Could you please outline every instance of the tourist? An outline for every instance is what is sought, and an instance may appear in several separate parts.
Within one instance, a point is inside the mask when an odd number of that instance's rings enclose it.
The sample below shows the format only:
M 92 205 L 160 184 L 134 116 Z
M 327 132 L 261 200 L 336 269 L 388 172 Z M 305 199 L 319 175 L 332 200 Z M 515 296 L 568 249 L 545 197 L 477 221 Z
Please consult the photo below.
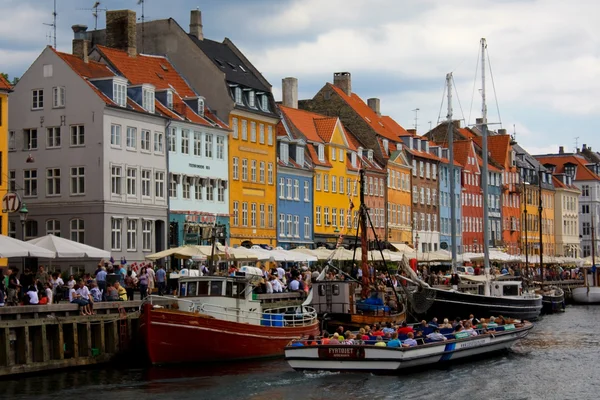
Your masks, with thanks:
M 269 275 L 269 276 L 266 280 L 266 282 L 264 278 L 260 281 L 264 283 L 265 287 L 265 292 L 268 294 L 273 294 L 273 287 L 272 282 L 273 276 Z
M 350 331 L 346 331 L 344 336 L 345 338 L 343 344 L 352 345 L 356 344 L 355 343 L 355 335 Z
M 340 336 L 337 332 L 333 334 L 333 336 L 330 340 L 328 344 L 333 345 L 337 345 L 341 344 L 340 341 Z
M 402 345 L 404 347 L 412 347 L 417 345 L 417 341 L 414 338 L 414 334 L 411 332 L 410 331 L 407 335 L 408 337 L 409 338 L 405 339 Z
M 496 323 L 496 320 L 494 316 L 491 316 L 487 324 L 487 328 L 496 328 L 498 327 L 498 323 Z
M 364 328 L 360 328 L 358 338 L 360 338 L 360 340 L 365 341 L 370 340 L 370 338 L 368 334 L 367 335 L 367 330 Z
M 52 283 L 48 282 L 45 285 L 44 293 L 48 300 L 48 304 L 52 304 L 53 302 L 54 295 L 52 287 Z
M 387 322 L 386 325 L 387 326 L 383 328 L 382 331 L 385 334 L 390 334 L 390 335 L 396 331 L 392 328 L 392 326 L 391 322 Z
M 149 276 L 147 271 L 147 267 L 142 267 L 142 268 L 138 277 L 140 291 L 141 299 L 145 299 L 147 297 L 148 293 L 148 288 Z
M 158 290 L 158 295 L 162 297 L 165 293 L 166 289 L 166 272 L 163 266 L 161 265 L 156 273 L 156 279 Z
M 118 300 L 125 301 L 127 300 L 127 293 L 125 288 L 117 281 L 113 285 L 117 292 Z
M 155 287 L 155 282 L 156 280 L 154 268 L 152 264 L 148 264 L 147 266 L 148 282 L 148 295 L 152 294 Z
M 438 327 L 438 320 L 435 316 L 428 324 L 433 327 Z
M 326 345 L 330 344 L 330 334 L 326 331 L 324 331 L 322 336 L 321 343 L 321 344 Z
M 94 302 L 101 302 L 102 300 L 103 295 L 102 291 L 98 288 L 97 282 L 92 282 L 91 286 L 90 293 Z
M 104 300 L 106 299 L 106 281 L 107 273 L 106 268 L 101 265 L 99 265 L 95 275 L 96 282 L 98 286 L 98 288 L 101 292 Z
M 43 266 L 39 266 L 38 271 L 35 277 L 35 279 L 39 281 L 44 285 L 49 282 L 49 276 L 44 267 Z
M 88 311 L 88 300 L 84 299 L 79 293 L 78 294 L 74 287 L 69 288 L 69 301 L 70 303 L 79 305 L 80 309 L 80 314 L 83 315 L 91 315 L 91 312 Z
M 19 272 L 18 268 L 13 267 L 9 276 L 9 281 L 7 291 L 7 298 L 5 301 L 6 304 L 10 306 L 10 305 L 14 306 L 18 305 L 18 300 L 20 287 L 20 283 L 17 277 Z
M 382 338 L 385 334 L 381 329 L 379 324 L 375 324 L 374 327 L 373 331 L 369 334 L 372 336 L 382 336 Z
M 407 321 L 403 321 L 400 328 L 397 330 L 398 334 L 408 334 L 413 332 L 414 331 L 412 326 L 408 326 L 406 322 Z
M 282 293 L 283 291 L 283 285 L 278 276 L 271 276 L 272 281 L 271 282 L 271 283 L 273 287 L 273 292 L 276 293 Z
M 75 281 L 74 276 L 75 275 L 70 275 L 68 280 L 67 285 L 69 289 L 76 289 L 77 282 Z
M 451 276 L 450 283 L 452 286 L 452 290 L 458 291 L 458 286 L 460 283 L 460 278 L 458 274 L 457 273 L 453 273 Z
M 277 269 L 276 267 L 277 275 L 277 276 L 281 282 L 285 284 L 285 270 L 282 268 L 280 263 L 277 263 Z
M 76 291 L 81 297 L 83 299 L 87 301 L 86 309 L 89 314 L 89 315 L 96 314 L 93 310 L 93 299 L 89 290 L 87 286 L 85 286 L 84 281 L 80 279 L 78 284 L 78 288 Z
M 432 341 L 444 341 L 448 339 L 442 334 L 440 332 L 439 328 L 434 328 L 433 332 L 429 334 L 425 337 L 428 337 L 426 338 Z
M 383 340 L 382 336 L 377 336 L 376 339 L 376 343 L 374 345 L 378 347 L 386 347 L 386 343 Z
M 313 334 L 309 335 L 307 340 L 306 343 L 309 346 L 314 346 L 318 345 L 317 341 L 315 341 L 315 338 Z
M 30 286 L 34 284 L 34 276 L 30 270 L 29 268 L 25 268 L 23 273 L 21 275 L 20 280 L 20 284 L 22 288 L 26 289 Z M 19 295 L 24 296 L 25 294 L 26 293 L 22 293 Z
M 470 336 L 477 336 L 478 334 L 476 330 L 474 328 L 473 330 L 472 324 L 470 321 L 466 321 L 464 326 L 464 330 L 462 331 L 469 333 Z
M 290 283 L 288 289 L 291 292 L 297 292 L 304 293 L 304 291 L 302 287 L 299 279 L 298 276 L 295 276 Z
M 54 303 L 58 303 L 63 297 L 63 292 L 64 282 L 62 278 L 58 272 L 54 272 L 52 275 L 52 279 L 53 301 Z
M 393 332 L 391 336 L 391 338 L 387 343 L 387 347 L 393 347 L 397 348 L 401 347 L 401 342 L 398 338 L 398 334 L 397 332 Z
M 448 318 L 444 318 L 443 323 L 440 325 L 439 326 L 440 329 L 453 329 L 453 327 L 451 323 L 449 323 L 449 319 Z
M 125 278 L 125 287 L 127 295 L 127 299 L 131 301 L 134 299 L 134 292 L 136 284 L 136 279 L 134 278 L 131 270 L 127 270 L 127 275 Z
M 27 293 L 28 298 L 26 304 L 35 305 L 39 304 L 39 300 L 37 288 L 33 285 L 29 285 Z
M 107 288 L 106 299 L 108 301 L 117 301 L 119 300 L 119 296 L 118 291 L 114 285 L 113 283 L 113 285 L 109 285 Z

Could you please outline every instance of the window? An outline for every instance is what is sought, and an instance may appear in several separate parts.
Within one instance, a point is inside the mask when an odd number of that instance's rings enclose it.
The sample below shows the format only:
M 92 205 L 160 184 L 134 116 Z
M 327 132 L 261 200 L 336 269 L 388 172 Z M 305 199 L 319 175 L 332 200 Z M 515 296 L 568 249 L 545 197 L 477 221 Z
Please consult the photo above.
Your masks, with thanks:
M 181 133 L 181 153 L 186 155 L 189 154 L 189 137 L 190 131 L 188 130 L 183 129 Z
M 324 207 L 324 217 L 325 225 L 328 226 L 330 225 L 329 214 L 329 207 Z
M 384 196 L 384 183 L 383 178 L 379 178 L 379 196 L 382 197 Z
M 256 100 L 255 96 L 255 92 L 251 90 L 248 93 L 248 103 L 249 107 L 255 108 L 255 100 Z
M 270 228 L 274 228 L 274 206 L 271 204 L 269 204 L 268 207 L 268 227 Z
M 56 219 L 51 219 L 47 221 L 46 222 L 46 234 L 50 236 L 50 234 L 55 236 L 60 237 L 61 235 L 60 221 Z
M 154 132 L 154 152 L 157 153 L 161 154 L 164 152 L 163 143 L 163 133 L 161 132 Z
M 344 209 L 342 208 L 340 208 L 339 211 L 339 225 L 340 227 L 344 227 L 345 221 Z
M 273 178 L 273 163 L 269 162 L 268 165 L 268 184 L 270 184 L 272 185 L 274 181 Z
M 16 190 L 16 171 L 14 170 L 10 170 L 9 172 L 8 191 L 13 192 L 17 191 Z
M 310 191 L 309 187 L 309 183 L 308 181 L 304 181 L 304 200 L 305 202 L 309 202 L 310 201 L 310 197 L 309 195 Z
M 329 190 L 329 178 L 328 174 L 324 174 L 323 177 L 323 181 L 324 185 L 323 190 L 326 192 L 330 191 Z
M 224 160 L 225 146 L 225 138 L 222 136 L 217 136 L 216 139 L 216 158 L 220 160 Z
M 85 227 L 84 220 L 78 218 L 70 220 L 70 240 L 80 243 L 85 243 Z
M 128 219 L 127 222 L 127 250 L 130 251 L 135 251 L 137 247 L 137 220 L 135 219 Z
M 366 186 L 365 188 L 365 193 L 367 193 L 371 195 L 373 195 L 373 178 L 371 177 L 369 177 L 368 182 L 368 192 Z
M 166 93 L 166 104 L 167 108 L 172 109 L 173 109 L 173 93 L 171 90 L 167 90 Z
M 142 223 L 142 250 L 145 251 L 151 251 L 152 249 L 152 228 L 153 222 L 149 220 L 143 220 Z
M 417 162 L 418 161 L 414 160 L 412 162 L 412 172 L 413 176 L 417 177 Z
M 419 163 L 419 175 L 422 179 L 424 176 L 424 163 L 425 162 L 421 161 Z
M 251 121 L 250 126 L 250 141 L 252 142 L 256 142 L 256 123 L 257 122 Z
M 251 180 L 252 182 L 256 182 L 256 176 L 257 178 L 256 172 L 257 174 L 257 161 L 255 160 L 251 160 Z
M 238 226 L 239 222 L 239 203 L 238 201 L 234 201 L 233 204 L 233 224 L 234 226 Z
M 126 87 L 125 83 L 117 82 L 113 80 L 113 100 L 117 105 L 121 107 L 125 107 L 127 102 Z
M 285 236 L 285 230 L 286 226 L 285 225 L 285 214 L 280 214 L 279 217 L 279 236 Z
M 201 179 L 197 179 L 195 184 L 194 187 L 194 192 L 195 200 L 202 200 L 203 198 L 203 186 L 202 181 Z
M 121 182 L 122 176 L 122 170 L 120 166 L 112 166 L 111 169 L 111 193 L 115 195 L 121 195 L 122 193 L 122 186 Z
M 63 87 L 54 87 L 53 90 L 53 108 L 58 108 L 65 107 L 65 88 Z
M 264 144 L 265 142 L 265 135 L 264 124 L 260 123 L 262 124 L 259 124 L 259 142 L 260 144 Z
M 243 202 L 242 205 L 242 226 L 247 227 L 248 225 L 248 204 L 247 202 Z
M 306 239 L 310 239 L 310 232 L 311 234 L 310 225 L 310 221 L 309 217 L 304 217 L 304 238 Z
M 295 179 L 297 180 L 294 180 L 294 200 L 299 200 L 299 180 Z
M 257 208 L 257 204 L 255 203 L 251 203 L 251 210 L 250 217 L 251 227 L 256 227 Z
M 300 216 L 296 215 L 294 217 L 294 230 L 293 235 L 295 238 L 299 238 L 300 237 L 299 228 L 299 217 Z
M 8 144 L 8 149 L 9 151 L 14 150 L 16 150 L 16 132 L 14 131 L 9 131 Z
M 292 199 L 292 179 L 288 178 L 287 181 L 287 199 L 290 200 Z
M 315 213 L 315 217 L 316 221 L 315 220 L 316 225 L 321 225 L 321 206 L 317 206 L 316 209 Z
M 332 193 L 336 193 L 337 191 L 337 177 L 335 176 L 331 176 L 331 191 Z
M 321 180 L 322 176 L 321 173 L 317 173 L 315 176 L 315 182 L 316 190 L 319 191 L 321 190 Z
M 137 192 L 136 191 L 136 187 L 137 169 L 135 168 L 127 168 L 127 195 L 130 196 L 136 196 Z
M 190 190 L 191 186 L 190 183 L 190 179 L 187 177 L 183 177 L 182 180 L 182 195 L 183 199 L 189 199 L 191 198 L 190 194 Z
M 160 198 L 164 198 L 164 172 L 155 172 L 155 197 Z
M 155 93 L 153 89 L 145 88 L 143 88 L 143 92 L 142 107 L 150 113 L 154 113 L 155 111 Z
M 194 131 L 193 134 L 193 152 L 194 156 L 201 156 L 202 154 L 202 143 L 201 132 Z M 188 131 L 183 131 L 186 132 Z M 183 147 L 183 142 L 182 145 Z
M 271 146 L 272 144 L 273 146 L 273 126 L 269 125 L 268 127 L 267 144 Z
M 72 125 L 70 128 L 71 135 L 70 136 L 70 145 L 73 146 L 83 146 L 85 143 L 85 130 L 83 125 Z
M 247 141 L 247 120 L 242 120 L 242 126 L 241 139 Z
M 319 144 L 318 147 L 318 157 L 319 161 L 324 162 L 325 160 L 325 149 L 323 144 Z
M 587 197 L 589 196 L 589 185 L 582 185 L 582 194 L 580 195 Z
M 34 238 L 38 236 L 38 225 L 37 221 L 33 220 L 30 220 L 25 222 L 25 240 L 28 240 Z
M 234 117 L 233 119 L 232 117 L 232 122 L 231 126 L 232 130 L 232 137 L 235 139 L 239 138 L 238 137 L 238 119 Z
M 237 180 L 239 179 L 239 161 L 238 157 L 233 157 L 232 160 L 232 179 Z
M 31 170 L 24 170 L 24 197 L 33 197 L 37 196 L 37 172 L 36 168 Z
M 70 195 L 81 195 L 85 194 L 85 167 L 70 167 Z
M 144 151 L 150 151 L 151 141 L 151 132 L 148 130 L 141 130 L 141 150 Z
M 238 87 L 235 87 L 234 90 L 234 94 L 235 102 L 240 105 L 243 105 L 242 96 L 242 89 Z
M 378 179 L 376 178 L 374 178 L 374 189 L 372 195 L 373 193 L 376 197 L 377 196 L 379 192 L 379 188 Z
M 133 127 L 127 127 L 126 140 L 126 147 L 129 149 L 136 149 L 137 145 L 137 129 Z
M 151 195 L 151 171 L 149 170 L 143 169 L 141 172 L 141 188 L 142 196 L 145 197 L 150 197 Z
M 588 205 L 582 205 L 582 214 L 589 214 L 590 212 L 590 206 Z
M 259 218 L 260 220 L 260 227 L 263 228 L 265 227 L 265 206 L 264 204 L 260 204 L 259 208 L 260 212 Z
M 111 218 L 111 250 L 121 251 L 122 220 L 122 219 L 118 218 Z
M 431 167 L 430 163 L 426 162 L 428 163 L 425 163 L 426 171 L 426 178 L 429 179 L 431 178 Z
M 292 215 L 288 214 L 287 217 L 287 236 L 289 236 L 289 237 L 293 236 L 293 225 Z
M 343 194 L 345 190 L 344 186 L 344 182 L 345 182 L 343 177 L 340 177 L 339 180 L 339 193 L 342 194 Z
M 264 183 L 265 181 L 265 162 L 263 161 L 260 162 L 259 173 L 259 181 L 260 183 Z
M 248 179 L 248 160 L 244 158 L 243 160 L 242 158 L 242 181 L 247 181 Z
M 208 159 L 213 157 L 213 134 L 205 134 L 205 155 Z
M 332 219 L 331 223 L 333 226 L 337 226 L 337 210 L 336 208 L 332 208 L 331 215 L 332 215 Z
M 212 179 L 208 179 L 206 189 L 206 200 L 209 201 L 214 201 L 214 184 Z
M 344 156 L 345 150 L 343 149 L 339 149 L 339 160 L 340 162 L 344 162 Z
M 176 152 L 176 128 L 170 128 L 168 132 L 168 151 L 172 152 Z
M 331 160 L 335 161 L 336 159 L 336 155 L 337 149 L 336 149 L 332 147 L 330 150 L 330 156 Z
M 37 140 L 38 138 L 37 133 L 37 129 L 25 129 L 24 132 L 24 150 L 37 150 L 38 146 Z
M 111 145 L 120 147 L 121 145 L 121 127 L 122 126 L 113 124 L 112 126 L 111 124 Z
M 34 110 L 43 109 L 44 103 L 44 93 L 43 89 L 34 89 L 36 90 L 32 90 L 32 109 Z
M 204 99 L 200 98 L 198 100 L 198 109 L 197 107 L 198 115 L 204 117 L 205 113 L 205 103 Z
M 51 128 L 47 128 L 47 139 L 46 144 L 47 148 L 60 148 L 61 144 L 61 136 L 60 127 L 49 127 Z

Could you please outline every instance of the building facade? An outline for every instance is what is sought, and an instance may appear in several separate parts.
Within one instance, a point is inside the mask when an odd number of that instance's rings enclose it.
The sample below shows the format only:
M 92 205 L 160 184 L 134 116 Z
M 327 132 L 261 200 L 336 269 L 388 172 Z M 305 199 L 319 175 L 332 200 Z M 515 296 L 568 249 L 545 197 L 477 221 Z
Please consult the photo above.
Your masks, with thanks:
M 463 252 L 479 253 L 483 251 L 483 202 L 481 184 L 481 171 L 473 140 L 460 140 L 454 143 L 455 160 L 462 165 L 462 191 L 461 195 L 462 235 Z
M 454 162 L 454 189 L 455 187 L 454 199 L 452 199 L 450 191 L 450 183 L 449 158 L 448 149 L 441 149 L 441 160 L 439 166 L 439 202 L 440 224 L 440 249 L 451 250 L 452 242 L 455 240 L 458 254 L 462 252 L 462 239 L 461 224 L 462 216 L 460 203 L 461 185 L 461 178 L 462 172 L 460 163 Z M 451 228 L 451 207 L 455 207 L 456 231 L 456 236 L 452 239 Z
M 412 186 L 411 177 L 411 167 L 402 148 L 398 145 L 400 149 L 395 151 L 391 154 L 387 164 L 388 179 L 387 192 L 387 205 L 388 209 L 387 228 L 387 240 L 390 242 L 412 245 L 412 223 L 411 190 Z
M 58 52 L 49 47 L 44 50 L 19 81 L 11 98 L 12 103 L 9 148 L 11 152 L 9 167 L 10 184 L 21 190 L 29 211 L 29 217 L 25 227 L 25 238 L 29 239 L 51 233 L 110 251 L 116 260 L 125 257 L 128 262 L 144 260 L 146 254 L 163 250 L 166 244 L 167 203 L 166 180 L 167 167 L 164 145 L 165 117 L 154 111 L 154 97 L 149 97 L 140 106 L 129 95 L 137 90 L 103 64 L 88 59 L 86 51 L 81 51 L 82 40 L 76 39 L 73 46 L 77 56 Z M 132 132 L 151 132 L 150 152 L 142 151 L 141 138 Z M 10 216 L 11 230 L 20 237 L 20 225 L 18 216 Z M 147 197 L 141 193 L 145 184 L 155 189 Z M 72 272 L 81 270 L 85 266 L 70 264 Z
M 8 170 L 8 130 L 9 124 L 8 120 L 9 114 L 9 94 L 12 90 L 12 87 L 8 81 L 1 75 L 0 76 L 0 154 L 0 196 L 3 196 L 10 191 L 16 193 L 14 188 L 9 188 L 9 183 L 5 175 Z M 0 234 L 4 235 L 8 235 L 8 226 L 9 224 L 8 213 L 4 211 L 4 204 L 0 212 Z M 7 259 L 0 259 L 0 266 L 6 266 Z
M 556 256 L 573 257 L 579 257 L 580 251 L 579 224 L 579 198 L 581 191 L 574 185 L 571 177 L 565 174 L 557 174 L 553 176 L 553 182 L 555 189 L 555 225 L 554 223 L 555 246 Z

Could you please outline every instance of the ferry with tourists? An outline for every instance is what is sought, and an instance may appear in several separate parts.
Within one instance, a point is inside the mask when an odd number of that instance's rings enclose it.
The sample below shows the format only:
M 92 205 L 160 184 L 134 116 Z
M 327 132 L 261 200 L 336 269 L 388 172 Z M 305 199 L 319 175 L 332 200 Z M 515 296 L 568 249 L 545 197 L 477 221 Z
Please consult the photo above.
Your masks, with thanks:
M 277 307 L 275 302 L 271 307 L 257 299 L 253 289 L 262 280 L 263 272 L 257 267 L 243 267 L 233 276 L 207 276 L 181 277 L 178 282 L 178 293 L 177 297 L 165 296 L 149 296 L 142 306 L 140 327 L 150 360 L 154 364 L 239 360 L 282 356 L 285 345 L 291 340 L 320 333 L 316 310 L 308 305 Z

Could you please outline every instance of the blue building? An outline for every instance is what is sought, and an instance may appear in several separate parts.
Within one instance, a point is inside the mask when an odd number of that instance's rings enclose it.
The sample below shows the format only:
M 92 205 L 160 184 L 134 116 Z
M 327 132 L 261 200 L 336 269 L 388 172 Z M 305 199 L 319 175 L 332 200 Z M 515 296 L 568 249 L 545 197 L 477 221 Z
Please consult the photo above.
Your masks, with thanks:
M 501 205 L 502 184 L 501 180 L 502 180 L 501 170 L 490 164 L 488 174 L 488 201 L 489 233 L 489 246 L 494 247 L 503 246 Z
M 451 251 L 452 242 L 451 229 L 451 210 L 452 204 L 450 194 L 449 159 L 449 154 L 448 149 L 441 148 L 441 160 L 439 166 L 439 189 L 440 235 L 440 248 Z M 459 163 L 454 162 L 454 168 L 455 190 L 456 227 L 456 234 L 457 252 L 462 254 L 462 238 L 461 215 L 461 204 L 460 200 L 462 168 Z
M 313 169 L 306 154 L 306 141 L 298 135 L 297 137 L 286 121 L 285 116 L 277 127 L 277 141 L 278 145 L 277 160 L 277 182 L 278 186 L 277 197 L 277 212 L 278 216 L 277 235 L 278 245 L 285 249 L 289 249 L 303 246 L 310 247 L 313 243 Z

